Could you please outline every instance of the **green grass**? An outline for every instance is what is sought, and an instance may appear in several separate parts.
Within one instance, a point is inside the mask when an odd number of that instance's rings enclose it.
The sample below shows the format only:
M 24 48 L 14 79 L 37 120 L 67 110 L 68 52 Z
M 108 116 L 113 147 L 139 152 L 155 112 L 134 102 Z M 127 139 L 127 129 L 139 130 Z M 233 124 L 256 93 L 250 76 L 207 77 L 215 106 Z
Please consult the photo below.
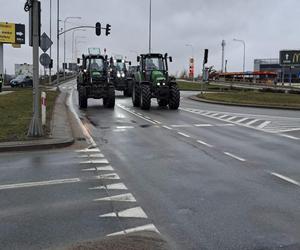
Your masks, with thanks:
M 203 90 L 206 91 L 221 91 L 229 89 L 229 87 L 223 86 L 219 86 L 211 84 L 205 84 L 201 83 L 197 82 L 193 82 L 177 81 L 178 86 L 180 90 L 201 90 L 201 85 L 203 84 Z
M 0 95 L 0 142 L 8 141 L 12 141 L 27 140 L 27 133 L 29 125 L 31 120 L 32 112 L 32 89 L 17 91 L 6 95 Z M 59 92 L 48 91 L 47 94 L 47 118 L 48 122 L 44 130 L 47 136 L 50 130 L 50 123 L 49 121 L 51 117 L 54 105 L 55 100 Z
M 300 95 L 298 94 L 271 93 L 252 91 L 229 91 L 231 92 L 215 93 L 211 93 L 199 94 L 198 97 L 209 100 L 215 101 L 219 101 L 238 104 L 253 104 L 273 106 L 286 107 L 296 107 L 300 108 Z

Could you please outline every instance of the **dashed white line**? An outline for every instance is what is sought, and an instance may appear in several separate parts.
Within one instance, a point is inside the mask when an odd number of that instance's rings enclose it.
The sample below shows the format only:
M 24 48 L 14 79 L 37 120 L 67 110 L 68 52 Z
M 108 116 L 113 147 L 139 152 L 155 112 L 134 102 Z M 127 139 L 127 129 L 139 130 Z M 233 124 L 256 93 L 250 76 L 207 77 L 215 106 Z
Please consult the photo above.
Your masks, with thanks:
M 198 127 L 211 127 L 214 125 L 210 124 L 196 124 L 193 126 Z
M 277 134 L 279 135 L 283 137 L 284 137 L 295 140 L 300 140 L 300 138 L 289 135 L 283 134 Z
M 240 161 L 245 162 L 246 160 L 245 159 L 240 157 L 228 152 L 224 152 L 224 154 L 233 158 Z
M 188 138 L 192 137 L 191 136 L 181 132 L 177 132 L 178 134 Z
M 272 121 L 266 121 L 264 122 L 258 126 L 257 127 L 258 129 L 262 129 L 269 125 L 271 122 Z
M 161 127 L 165 128 L 169 130 L 173 130 L 173 128 L 167 126 L 163 126 Z
M 127 194 L 124 194 L 112 196 L 96 199 L 93 200 L 95 201 L 108 201 L 125 202 L 136 202 L 136 200 L 134 196 L 130 193 L 125 193 Z
M 126 111 L 140 118 L 149 122 L 153 124 L 157 124 L 157 122 L 150 120 L 152 119 L 147 119 L 147 118 L 141 115 L 139 115 L 135 112 L 131 111 L 130 109 L 126 108 L 122 105 L 118 104 L 117 106 Z
M 239 123 L 243 122 L 249 119 L 250 118 L 243 118 L 237 121 L 235 122 Z
M 68 179 L 61 179 L 45 181 L 36 182 L 20 183 L 14 184 L 2 185 L 0 186 L 0 190 L 14 189 L 21 188 L 25 188 L 43 186 L 54 185 L 63 184 L 76 183 L 82 181 L 78 178 L 72 178 Z
M 115 128 L 120 129 L 132 129 L 135 127 L 131 126 L 118 126 Z
M 300 186 L 300 182 L 297 181 L 283 175 L 279 174 L 275 172 L 271 172 L 270 174 L 279 178 L 290 183 L 295 185 Z
M 80 162 L 80 164 L 107 164 L 110 162 L 106 159 L 101 159 L 97 160 L 93 160 L 85 161 Z
M 214 146 L 212 145 L 200 140 L 197 140 L 198 143 L 206 146 L 211 148 Z
M 245 124 L 248 126 L 249 126 L 253 124 L 255 124 L 253 123 L 260 121 L 257 119 L 255 119 Z
M 126 184 L 120 183 L 114 183 L 116 184 L 111 184 L 104 186 L 98 186 L 90 188 L 88 189 L 93 190 L 100 190 L 104 189 L 111 190 L 125 190 L 129 189 L 124 185 Z
M 190 127 L 192 126 L 187 124 L 184 124 L 180 125 L 171 125 L 171 127 L 176 128 L 185 128 Z

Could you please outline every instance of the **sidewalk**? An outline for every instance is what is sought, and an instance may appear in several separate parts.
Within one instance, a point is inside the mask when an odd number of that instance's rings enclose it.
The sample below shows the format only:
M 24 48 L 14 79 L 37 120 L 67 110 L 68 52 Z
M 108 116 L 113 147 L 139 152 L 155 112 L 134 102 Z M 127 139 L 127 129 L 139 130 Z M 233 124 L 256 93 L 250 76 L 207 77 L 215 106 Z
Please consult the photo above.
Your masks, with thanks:
M 25 141 L 8 142 L 0 143 L 0 152 L 15 151 L 35 150 L 48 149 L 59 148 L 69 146 L 73 144 L 74 140 L 69 120 L 69 116 L 66 104 L 67 93 L 61 93 L 57 98 L 54 109 L 51 124 L 51 133 L 49 137 L 50 138 L 36 139 Z

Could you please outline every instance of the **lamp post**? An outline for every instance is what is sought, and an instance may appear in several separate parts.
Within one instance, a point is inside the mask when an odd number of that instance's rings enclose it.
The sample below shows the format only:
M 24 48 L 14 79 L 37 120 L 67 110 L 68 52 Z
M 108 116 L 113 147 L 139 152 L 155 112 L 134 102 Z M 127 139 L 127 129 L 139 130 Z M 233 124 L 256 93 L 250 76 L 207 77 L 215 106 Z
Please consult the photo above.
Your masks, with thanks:
M 152 29 L 152 0 L 150 0 L 149 17 L 149 54 L 150 54 L 152 49 L 151 46 L 151 37 L 152 33 L 151 35 Z
M 64 20 L 64 31 L 66 31 L 66 23 L 68 19 L 80 19 L 83 17 L 75 16 L 68 16 L 70 17 L 66 17 Z M 66 33 L 64 33 L 64 66 L 66 62 Z M 64 80 L 65 78 L 65 67 L 63 67 L 63 68 Z
M 245 64 L 246 50 L 246 45 L 244 40 L 237 39 L 233 39 L 233 41 L 239 42 L 243 44 L 244 49 L 243 58 L 243 70 L 244 76 L 243 77 L 245 80 Z
M 73 30 L 72 35 L 72 62 L 74 62 L 74 44 L 75 36 L 75 32 L 82 31 L 83 32 L 87 31 L 84 29 L 75 29 L 77 30 Z M 76 58 L 75 59 L 76 61 Z

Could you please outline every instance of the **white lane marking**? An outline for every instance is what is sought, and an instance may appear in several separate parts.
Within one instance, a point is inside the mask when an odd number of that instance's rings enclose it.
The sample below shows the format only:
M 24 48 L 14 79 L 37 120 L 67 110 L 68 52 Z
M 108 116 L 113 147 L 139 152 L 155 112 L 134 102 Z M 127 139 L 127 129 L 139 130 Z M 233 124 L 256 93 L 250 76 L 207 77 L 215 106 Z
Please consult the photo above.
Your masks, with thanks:
M 173 130 L 173 128 L 167 126 L 163 126 L 161 127 L 165 128 L 169 130 Z
M 110 162 L 106 159 L 101 159 L 97 160 L 93 160 L 83 161 L 79 163 L 81 164 L 107 164 Z
M 222 119 L 229 116 L 230 115 L 223 115 L 218 118 L 221 119 Z
M 118 195 L 107 197 L 96 199 L 93 200 L 95 201 L 110 201 L 127 202 L 136 202 L 136 200 L 134 196 L 130 193 L 128 193 L 124 194 Z
M 247 161 L 243 158 L 237 156 L 233 154 L 228 152 L 224 152 L 224 154 L 233 158 L 240 161 L 244 162 Z
M 156 122 L 151 120 L 152 119 L 148 119 L 141 115 L 139 115 L 135 112 L 131 111 L 130 109 L 126 108 L 123 106 L 119 104 L 117 104 L 117 106 L 126 111 L 140 118 L 149 122 L 153 124 L 157 124 Z
M 69 107 L 69 109 L 73 114 L 78 123 L 81 128 L 83 132 L 83 133 L 89 142 L 92 147 L 96 147 L 97 145 L 96 143 L 90 134 L 87 128 L 80 119 L 74 108 L 73 99 L 73 95 L 74 89 L 73 89 L 70 94 L 68 100 L 67 104 Z M 100 151 L 101 150 L 97 151 L 100 152 Z
M 158 124 L 161 124 L 161 122 L 156 120 L 152 120 L 154 121 Z
M 102 154 L 89 154 L 87 155 L 79 155 L 76 157 L 81 158 L 104 158 L 104 155 Z
M 85 148 L 87 149 L 77 150 L 74 152 L 83 153 L 92 153 L 101 152 L 99 148 Z
M 280 129 L 279 133 L 290 132 L 295 131 L 299 131 L 300 129 L 300 128 L 292 128 L 288 129 Z
M 120 129 L 132 129 L 135 127 L 131 126 L 118 126 L 115 128 Z
M 119 180 L 120 178 L 116 173 L 112 173 L 110 174 L 104 174 L 96 176 L 97 179 L 104 179 L 115 180 Z
M 80 171 L 114 171 L 114 170 L 111 166 L 107 166 L 105 167 L 96 167 L 83 169 Z
M 114 129 L 113 132 L 126 132 L 126 129 Z
M 231 124 L 230 123 L 226 124 L 217 124 L 214 126 L 220 127 L 233 126 L 235 126 L 235 124 Z
M 146 225 L 137 227 L 129 229 L 124 229 L 126 230 L 118 232 L 110 234 L 106 235 L 108 236 L 111 236 L 122 235 L 135 232 L 146 231 L 150 231 L 155 232 L 160 234 L 160 233 L 156 227 L 152 224 L 148 224 Z
M 144 211 L 141 207 L 136 207 L 128 209 L 122 211 L 109 213 L 98 216 L 102 218 L 107 217 L 114 217 L 131 218 L 148 218 L 148 217 Z
M 176 128 L 184 128 L 191 127 L 191 125 L 184 124 L 182 125 L 171 125 L 171 127 Z
M 295 140 L 299 140 L 300 138 L 289 135 L 283 134 L 277 134 L 279 135 L 283 137 L 284 137 Z
M 128 188 L 124 185 L 126 184 L 120 183 L 114 183 L 116 184 L 111 184 L 104 186 L 99 186 L 91 188 L 88 189 L 93 190 L 100 190 L 104 189 L 111 190 L 128 190 Z
M 212 145 L 200 140 L 197 140 L 197 142 L 208 147 L 212 148 L 214 146 Z
M 181 132 L 177 132 L 178 134 L 188 138 L 192 137 L 186 134 Z
M 198 127 L 211 127 L 214 125 L 210 124 L 196 124 L 193 126 Z
M 45 181 L 35 182 L 20 183 L 14 184 L 2 185 L 0 186 L 0 190 L 14 189 L 21 188 L 25 188 L 43 186 L 54 185 L 63 184 L 76 183 L 82 181 L 78 178 L 72 178 L 68 179 L 61 179 Z
M 248 126 L 249 126 L 253 124 L 258 121 L 260 120 L 257 119 L 255 119 L 245 124 L 247 125 Z
M 257 127 L 258 129 L 262 129 L 269 125 L 271 122 L 272 121 L 266 121 L 264 122 L 258 126 Z
M 297 181 L 283 175 L 279 174 L 275 172 L 271 172 L 270 174 L 279 178 L 295 185 L 300 186 L 300 182 Z
M 224 120 L 228 121 L 231 121 L 237 118 L 236 116 L 233 116 Z
M 243 122 L 249 119 L 250 118 L 243 118 L 237 121 L 235 122 L 239 123 Z

